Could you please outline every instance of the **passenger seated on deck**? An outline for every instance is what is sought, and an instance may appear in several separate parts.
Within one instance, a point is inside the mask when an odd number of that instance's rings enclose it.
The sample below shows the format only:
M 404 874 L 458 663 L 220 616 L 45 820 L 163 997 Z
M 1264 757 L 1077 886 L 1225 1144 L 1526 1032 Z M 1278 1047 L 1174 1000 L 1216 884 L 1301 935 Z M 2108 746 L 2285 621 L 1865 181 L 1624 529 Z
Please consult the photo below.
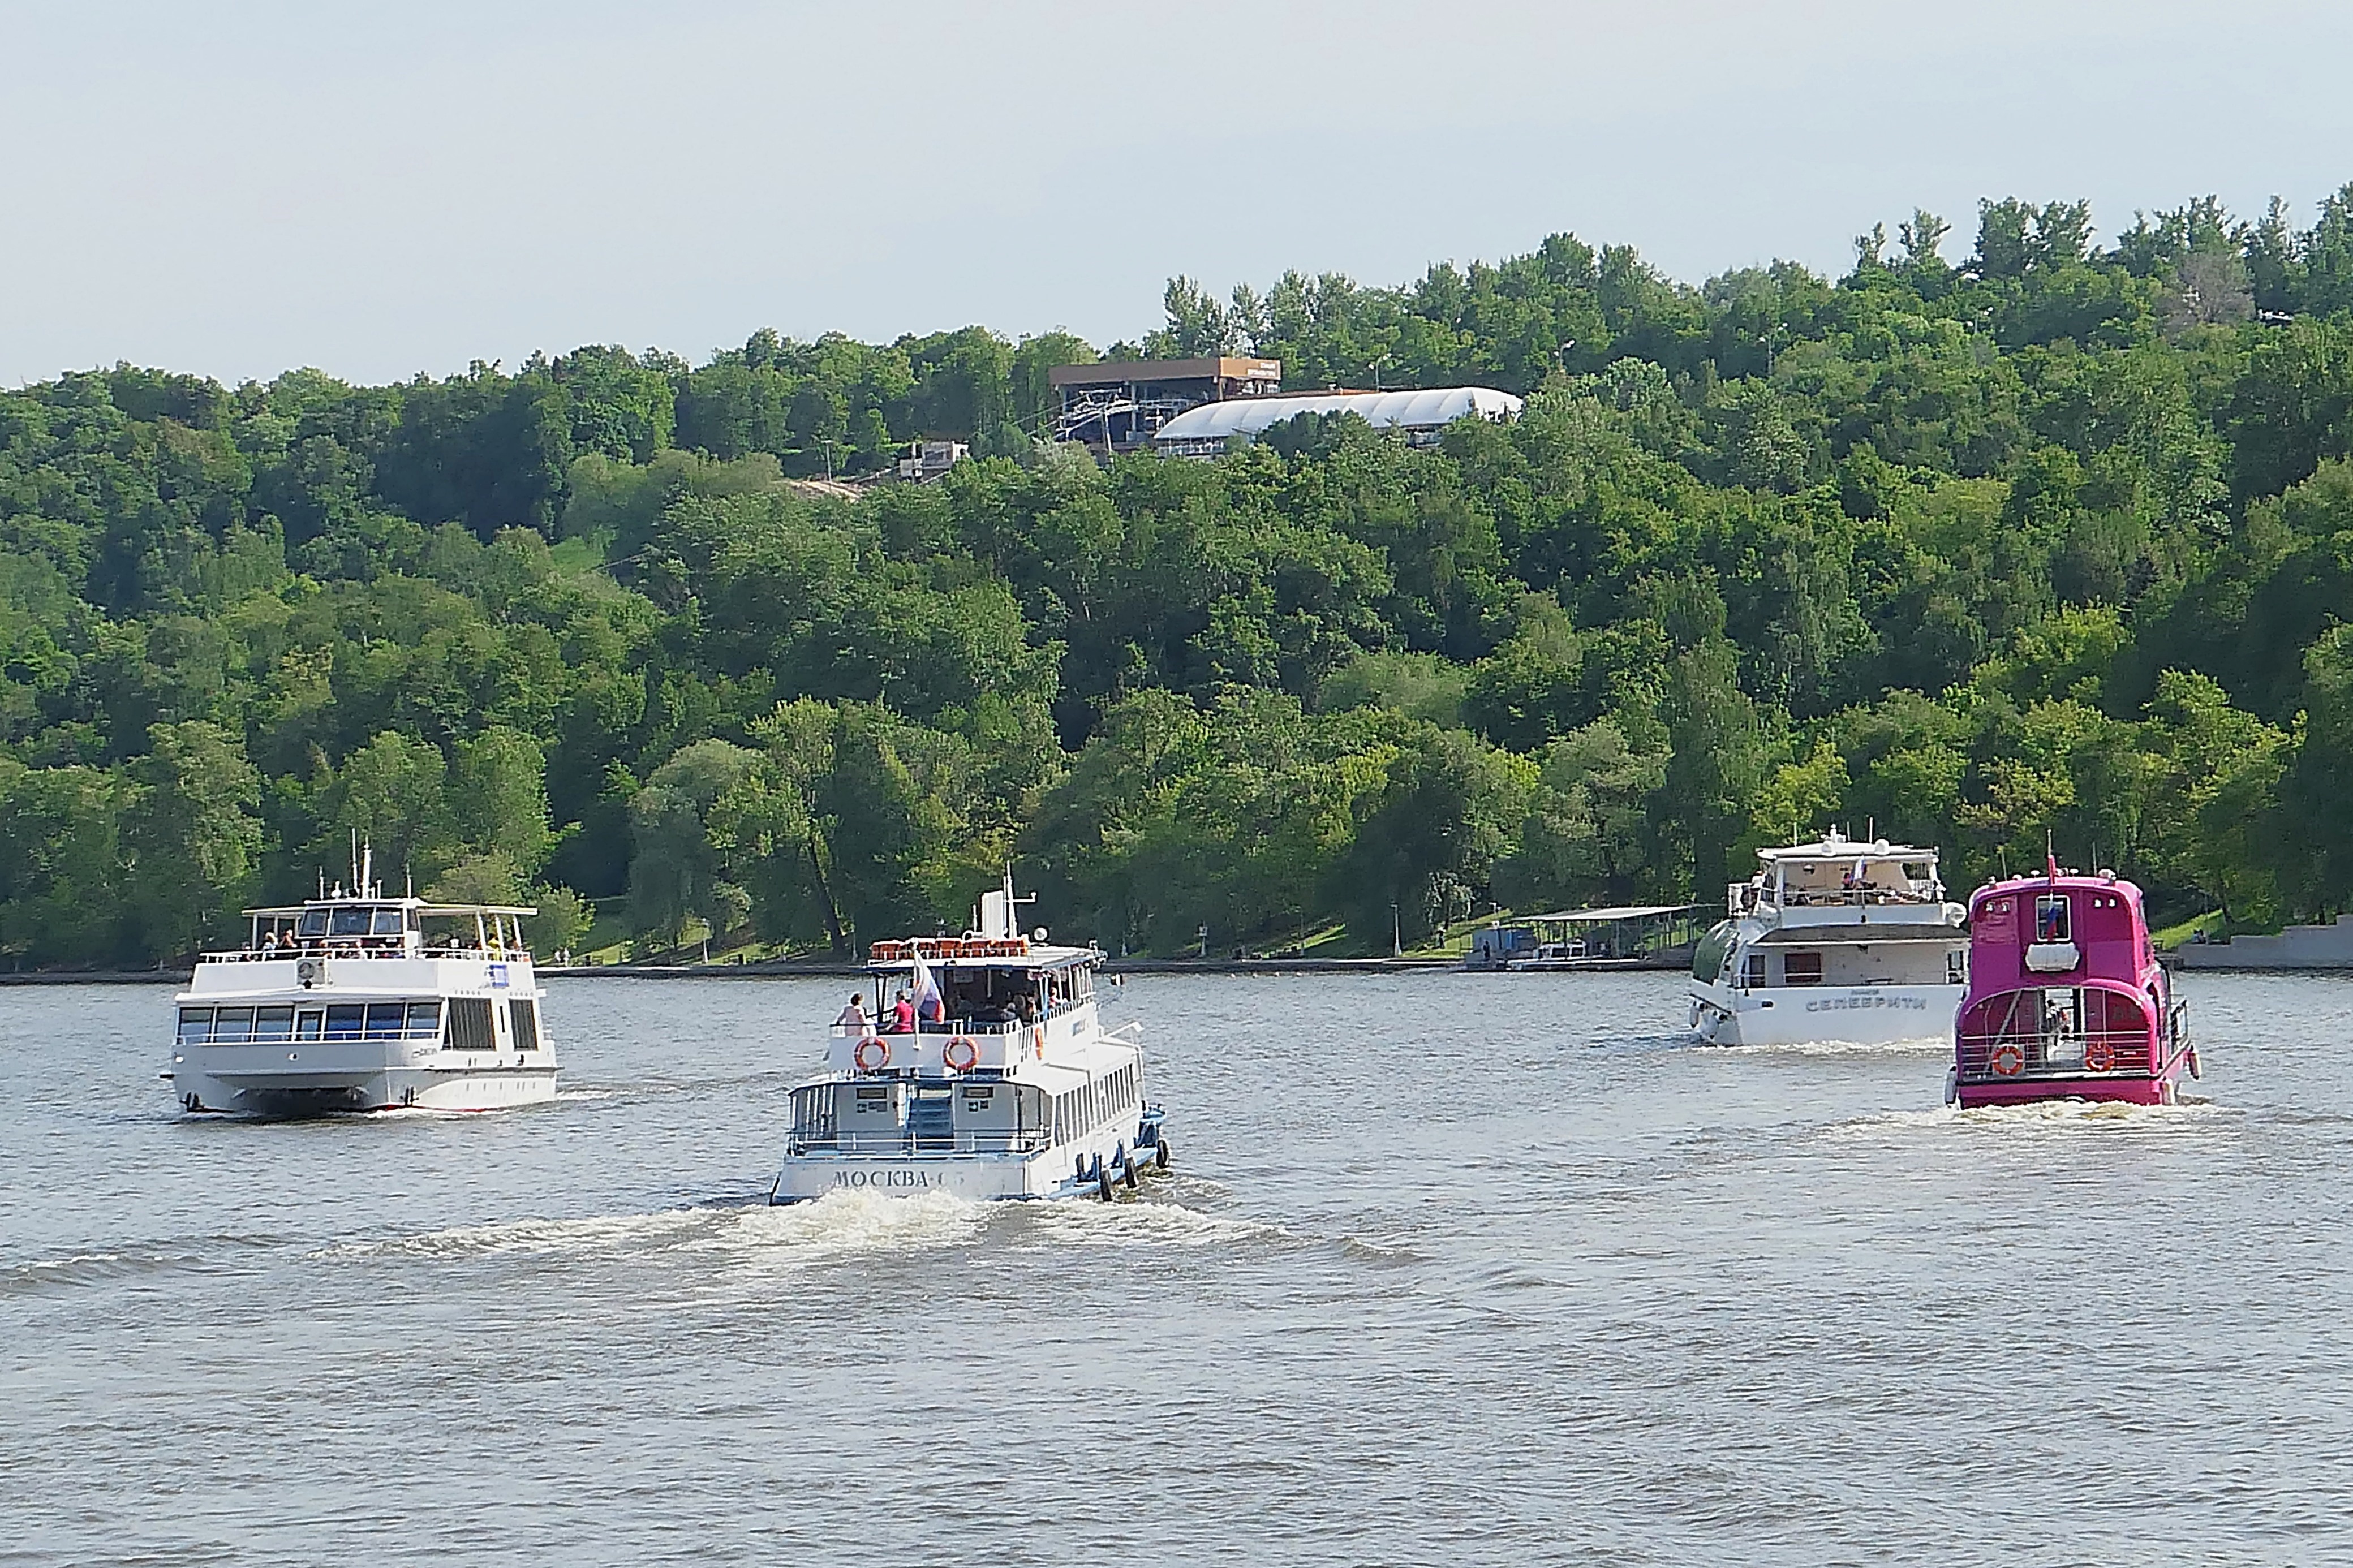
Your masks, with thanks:
M 869 1032 L 869 1020 L 863 1006 L 862 993 L 853 993 L 836 1022 L 837 1026 L 847 1032 L 862 1035 Z

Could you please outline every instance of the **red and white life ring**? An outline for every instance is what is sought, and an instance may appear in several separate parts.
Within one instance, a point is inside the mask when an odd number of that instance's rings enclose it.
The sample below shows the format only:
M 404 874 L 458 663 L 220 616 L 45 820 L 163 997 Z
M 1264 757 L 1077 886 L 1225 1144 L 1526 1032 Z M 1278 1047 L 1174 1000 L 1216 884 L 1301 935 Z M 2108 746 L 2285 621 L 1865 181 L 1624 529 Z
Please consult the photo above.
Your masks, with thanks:
M 861 1040 L 854 1049 L 853 1059 L 858 1068 L 862 1071 L 876 1071 L 888 1065 L 891 1054 L 889 1044 L 879 1037 L 870 1036 Z
M 2023 1071 L 2024 1055 L 2021 1047 L 2013 1044 L 2006 1044 L 1997 1047 L 1990 1055 L 1989 1064 L 1994 1074 L 2004 1077 L 2017 1077 Z
M 2105 1072 L 2112 1069 L 2115 1064 L 2113 1046 L 2104 1039 L 2086 1042 L 2083 1062 L 2087 1070 Z
M 978 1063 L 980 1054 L 976 1042 L 965 1037 L 958 1036 L 948 1041 L 943 1049 L 943 1061 L 949 1070 L 961 1073 L 971 1071 Z

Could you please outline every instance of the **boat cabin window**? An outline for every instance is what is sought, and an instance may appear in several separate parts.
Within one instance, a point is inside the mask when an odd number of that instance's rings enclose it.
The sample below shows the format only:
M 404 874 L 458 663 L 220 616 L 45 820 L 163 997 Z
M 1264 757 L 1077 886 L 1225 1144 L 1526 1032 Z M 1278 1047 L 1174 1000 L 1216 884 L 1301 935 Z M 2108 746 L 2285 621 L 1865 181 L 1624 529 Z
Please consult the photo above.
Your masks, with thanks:
M 2071 940 L 2070 900 L 2063 894 L 2039 895 L 2036 901 L 2036 942 L 2041 943 L 2064 942 Z
M 303 912 L 300 918 L 298 931 L 301 936 L 308 938 L 320 938 L 327 934 L 328 912 L 322 910 L 310 910 Z
M 246 1043 L 251 1039 L 254 1010 L 251 1006 L 237 1007 L 223 1006 L 216 1010 L 211 1037 L 215 1043 Z
M 379 936 L 398 936 L 403 933 L 404 926 L 401 911 L 397 909 L 376 909 L 373 915 L 373 934 Z
M 292 1038 L 294 1008 L 289 1006 L 261 1006 L 256 1010 L 253 1039 L 257 1042 L 281 1042 Z
M 347 1040 L 360 1037 L 364 1032 L 366 1008 L 359 1005 L 335 1005 L 325 1008 L 324 1038 L 332 1040 Z
M 451 998 L 448 1003 L 448 1032 L 446 1047 L 454 1050 L 491 1051 L 497 1048 L 490 999 L 486 998 Z
M 1766 954 L 1751 952 L 1744 957 L 1740 984 L 1745 987 L 1760 988 L 1768 984 Z
M 511 1032 L 517 1051 L 536 1051 L 539 1047 L 535 1005 L 535 1002 L 530 999 L 516 997 L 509 1000 Z
M 1783 962 L 1785 985 L 1819 985 L 1823 980 L 1823 955 L 1818 952 L 1792 952 L 1786 955 Z
M 181 1008 L 179 1016 L 178 1038 L 182 1044 L 202 1044 L 209 1038 L 213 1021 L 214 1009 L 210 1006 Z
M 323 1014 L 318 1009 L 306 1009 L 300 1012 L 297 1021 L 296 1038 L 300 1040 L 315 1040 L 321 1037 Z

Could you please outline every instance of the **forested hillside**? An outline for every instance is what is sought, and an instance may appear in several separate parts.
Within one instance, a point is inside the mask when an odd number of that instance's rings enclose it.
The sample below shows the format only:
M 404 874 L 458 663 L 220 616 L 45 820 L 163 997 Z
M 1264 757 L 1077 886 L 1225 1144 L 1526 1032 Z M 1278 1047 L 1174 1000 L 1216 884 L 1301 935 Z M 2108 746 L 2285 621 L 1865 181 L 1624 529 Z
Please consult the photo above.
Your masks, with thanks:
M 1059 931 L 1141 950 L 1272 943 L 1335 920 L 1380 950 L 1473 907 L 1716 895 L 1757 845 L 1833 822 L 1946 847 L 1956 882 L 2042 861 L 2046 829 L 2068 859 L 2125 869 L 2176 915 L 2220 906 L 2241 927 L 2346 908 L 2353 883 L 2353 186 L 2303 228 L 2196 202 L 2098 243 L 2083 204 L 1988 203 L 1969 256 L 1932 215 L 1860 239 L 1853 270 L 1835 282 L 1787 264 L 1687 285 L 1572 237 L 1389 289 L 1293 274 L 1222 302 L 1177 279 L 1163 330 L 1117 353 L 1248 350 L 1282 358 L 1291 385 L 1485 384 L 1531 395 L 1516 423 L 1456 425 L 1440 450 L 1412 450 L 1355 422 L 1297 421 L 1214 463 L 1090 458 L 1037 442 L 1050 365 L 1096 353 L 1066 334 L 1011 342 L 980 328 L 881 345 L 759 334 L 702 363 L 603 347 L 388 387 L 351 386 L 306 370 L 244 387 L 122 366 L 0 394 L 0 948 L 16 964 L 152 963 L 193 950 L 243 900 L 303 895 L 359 830 L 421 889 L 535 896 L 543 948 L 576 940 L 590 900 L 620 900 L 648 949 L 709 933 L 818 947 L 954 922 L 1010 858 Z M 834 497 L 796 481 L 882 468 L 912 436 L 971 438 L 977 457 L 940 482 Z

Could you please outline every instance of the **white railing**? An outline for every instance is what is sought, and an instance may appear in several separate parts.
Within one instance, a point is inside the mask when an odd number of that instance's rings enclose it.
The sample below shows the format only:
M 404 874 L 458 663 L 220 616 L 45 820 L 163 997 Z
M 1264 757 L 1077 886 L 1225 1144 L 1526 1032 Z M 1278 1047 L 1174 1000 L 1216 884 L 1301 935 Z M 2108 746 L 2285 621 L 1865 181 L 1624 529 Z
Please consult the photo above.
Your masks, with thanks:
M 1020 1131 L 965 1131 L 944 1136 L 908 1133 L 849 1133 L 804 1132 L 797 1129 L 787 1142 L 790 1155 L 820 1152 L 847 1155 L 911 1156 L 962 1154 L 1029 1154 L 1051 1147 L 1050 1134 L 1041 1130 Z
M 397 946 L 383 947 L 358 945 L 356 939 L 337 939 L 300 947 L 289 946 L 272 950 L 247 949 L 200 952 L 199 963 L 230 963 L 269 962 L 296 962 L 303 958 L 364 959 L 457 959 L 498 962 L 526 962 L 533 957 L 528 950 L 520 948 L 461 946 L 453 944 L 422 945 L 414 949 Z

